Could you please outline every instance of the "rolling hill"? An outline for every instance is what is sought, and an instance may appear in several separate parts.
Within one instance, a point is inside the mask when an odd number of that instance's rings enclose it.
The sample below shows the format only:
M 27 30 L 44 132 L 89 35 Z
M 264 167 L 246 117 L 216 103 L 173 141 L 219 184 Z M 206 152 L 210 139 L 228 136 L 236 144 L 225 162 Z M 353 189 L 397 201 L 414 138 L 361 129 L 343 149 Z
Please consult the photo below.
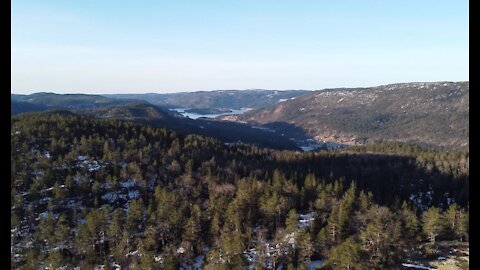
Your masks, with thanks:
M 166 127 L 182 134 L 197 134 L 215 138 L 227 143 L 240 142 L 255 144 L 259 146 L 277 149 L 282 149 L 297 150 L 299 149 L 294 142 L 279 134 L 260 129 L 254 128 L 249 125 L 241 123 L 223 122 L 201 118 L 194 120 L 184 117 L 176 115 L 156 106 L 146 103 L 138 102 L 126 105 L 112 106 L 96 108 L 84 110 L 74 110 L 75 113 L 90 115 L 101 118 L 128 120 L 139 123 L 147 124 L 156 127 Z
M 188 92 L 164 94 L 149 93 L 147 94 L 118 94 L 104 95 L 105 97 L 123 99 L 134 99 L 147 101 L 155 105 L 170 108 L 190 108 L 206 110 L 210 112 L 217 112 L 230 109 L 252 108 L 257 109 L 272 106 L 280 102 L 292 99 L 309 93 L 312 91 L 302 90 L 287 90 L 283 91 L 275 90 L 266 90 L 257 89 L 253 90 L 224 90 L 208 91 Z
M 363 88 L 347 88 L 327 89 L 315 91 L 310 94 L 280 103 L 272 107 L 251 111 L 238 116 L 219 117 L 220 119 L 264 125 L 279 131 L 283 129 L 294 127 L 301 128 L 308 135 L 319 141 L 330 141 L 345 144 L 362 144 L 371 142 L 390 141 L 402 141 L 464 150 L 468 148 L 469 128 L 469 81 L 465 82 L 434 82 L 402 83 Z
M 118 99 L 113 99 L 98 95 L 76 94 L 60 94 L 41 92 L 28 95 L 11 94 L 11 115 L 32 111 L 41 111 L 55 109 L 83 109 L 100 107 L 104 106 L 121 105 L 132 103 L 135 100 L 125 99 L 122 100 Z

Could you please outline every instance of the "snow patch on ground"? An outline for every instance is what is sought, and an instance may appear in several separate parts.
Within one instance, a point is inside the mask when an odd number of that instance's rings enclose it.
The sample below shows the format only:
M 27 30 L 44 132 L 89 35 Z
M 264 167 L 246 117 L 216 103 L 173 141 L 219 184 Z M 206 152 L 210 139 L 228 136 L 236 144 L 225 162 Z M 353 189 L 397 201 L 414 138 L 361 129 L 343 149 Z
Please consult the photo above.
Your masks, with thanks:
M 136 199 L 140 197 L 140 192 L 137 190 L 133 190 L 135 191 L 129 191 L 128 194 L 129 199 Z
M 309 270 L 313 270 L 318 269 L 323 266 L 324 262 L 323 260 L 314 260 L 310 262 L 307 268 Z
M 119 162 L 119 164 L 122 168 L 126 168 L 128 164 L 124 161 L 123 160 Z
M 125 254 L 125 257 L 133 256 L 138 254 L 139 256 L 143 255 L 139 253 L 139 250 L 134 250 L 136 251 L 129 252 Z
M 276 131 L 272 129 L 267 127 L 259 126 L 255 125 L 251 125 L 252 128 L 258 129 L 270 132 L 274 132 Z
M 420 265 L 416 265 L 407 263 L 402 263 L 402 266 L 410 268 L 418 269 L 433 270 L 437 270 L 436 268 L 432 268 Z
M 124 188 L 128 188 L 126 189 L 134 187 L 136 184 L 136 182 L 130 179 L 130 180 L 125 181 L 121 182 L 120 181 L 120 186 Z
M 125 200 L 127 196 L 124 194 L 123 194 L 116 192 L 108 192 L 101 196 L 102 200 L 108 201 L 108 202 L 112 203 L 119 199 L 121 199 Z
M 200 255 L 195 258 L 193 266 L 187 265 L 189 266 L 183 266 L 179 268 L 182 270 L 201 270 L 202 268 L 203 261 L 205 256 L 204 255 Z
M 310 227 L 315 218 L 314 217 L 315 212 L 309 212 L 311 213 L 303 214 L 299 214 L 299 221 L 297 225 L 298 228 Z
M 249 263 L 254 263 L 256 261 L 257 257 L 257 252 L 255 248 L 251 248 L 251 249 L 244 251 L 243 253 L 245 257 Z M 252 266 L 253 268 L 253 265 Z

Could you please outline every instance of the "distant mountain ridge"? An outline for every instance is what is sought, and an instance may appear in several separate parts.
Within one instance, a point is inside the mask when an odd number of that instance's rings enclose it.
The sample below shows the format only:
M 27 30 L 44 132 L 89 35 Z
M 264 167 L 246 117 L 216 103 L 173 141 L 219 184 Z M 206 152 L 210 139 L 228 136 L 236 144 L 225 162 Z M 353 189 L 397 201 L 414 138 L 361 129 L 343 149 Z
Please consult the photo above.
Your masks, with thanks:
M 104 106 L 121 105 L 125 105 L 136 101 L 128 99 L 113 99 L 98 95 L 76 94 L 59 94 L 43 92 L 35 93 L 34 94 L 26 95 L 11 94 L 11 113 L 14 114 L 22 113 L 32 111 L 40 111 L 52 109 L 84 109 Z
M 376 141 L 404 141 L 464 149 L 468 149 L 469 131 L 469 81 L 465 82 L 427 82 L 401 83 L 362 88 L 342 88 L 318 90 L 307 95 L 283 102 L 272 107 L 251 111 L 235 117 L 223 117 L 223 119 L 264 125 L 281 130 L 282 125 L 287 124 L 302 128 L 309 135 L 318 140 L 332 141 L 347 144 L 361 144 Z
M 259 146 L 280 149 L 300 150 L 295 143 L 279 134 L 273 134 L 267 131 L 250 127 L 249 125 L 237 123 L 225 123 L 212 120 L 200 119 L 194 120 L 180 116 L 175 113 L 151 104 L 145 101 L 129 99 L 116 99 L 95 95 L 73 94 L 64 95 L 49 93 L 37 93 L 30 95 L 11 95 L 12 115 L 29 112 L 54 111 L 69 111 L 78 114 L 85 114 L 100 118 L 126 120 L 151 125 L 157 127 L 165 127 L 184 134 L 198 134 L 216 138 L 222 141 L 230 143 L 240 141 L 246 143 L 251 143 Z
M 12 115 L 25 112 L 34 112 L 48 110 L 67 110 L 103 118 L 111 118 L 145 122 L 159 126 L 164 126 L 185 133 L 195 133 L 214 137 L 227 142 L 242 141 L 268 147 L 286 149 L 298 149 L 293 142 L 300 143 L 314 139 L 319 142 L 323 141 L 347 145 L 389 141 L 399 141 L 464 150 L 468 149 L 469 131 L 469 81 L 465 82 L 426 82 L 402 83 L 360 88 L 341 88 L 310 91 L 293 90 L 289 91 L 263 90 L 226 90 L 168 94 L 97 95 L 40 93 L 29 95 L 11 95 Z M 237 108 L 247 107 L 256 109 L 240 115 L 231 115 L 216 117 L 219 121 L 203 119 L 191 120 L 166 109 L 179 107 L 188 108 L 194 112 L 216 113 Z
M 248 90 L 223 90 L 207 91 L 185 92 L 162 94 L 153 93 L 141 94 L 114 94 L 104 95 L 105 97 L 123 99 L 134 99 L 147 101 L 155 105 L 170 108 L 184 108 L 207 109 L 233 109 L 250 108 L 257 109 L 272 106 L 280 102 L 301 96 L 312 92 L 308 90 L 273 90 L 252 89 Z

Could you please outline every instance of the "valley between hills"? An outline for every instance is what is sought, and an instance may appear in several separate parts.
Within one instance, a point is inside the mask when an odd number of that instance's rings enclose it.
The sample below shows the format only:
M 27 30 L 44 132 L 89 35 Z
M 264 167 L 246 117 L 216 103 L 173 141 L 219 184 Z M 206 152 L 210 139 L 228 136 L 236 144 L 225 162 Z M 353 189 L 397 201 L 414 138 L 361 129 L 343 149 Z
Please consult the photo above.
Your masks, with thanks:
M 346 269 L 469 269 L 469 82 L 431 82 L 395 84 L 364 88 L 345 88 L 310 91 L 250 90 L 226 90 L 171 94 L 99 95 L 41 93 L 11 96 L 11 269 Z

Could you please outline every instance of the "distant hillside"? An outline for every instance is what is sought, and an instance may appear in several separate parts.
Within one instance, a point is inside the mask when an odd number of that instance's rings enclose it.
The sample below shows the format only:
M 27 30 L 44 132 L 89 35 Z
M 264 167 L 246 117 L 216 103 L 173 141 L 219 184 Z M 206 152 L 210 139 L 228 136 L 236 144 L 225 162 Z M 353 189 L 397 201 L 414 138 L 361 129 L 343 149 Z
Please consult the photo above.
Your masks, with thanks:
M 318 140 L 331 141 L 348 144 L 361 144 L 376 141 L 387 141 L 391 140 L 406 141 L 462 149 L 468 148 L 469 128 L 469 82 L 435 82 L 433 83 L 403 83 L 364 88 L 343 88 L 319 90 L 307 95 L 283 102 L 272 107 L 248 112 L 242 115 L 231 117 L 223 117 L 231 120 L 266 125 L 280 130 L 285 126 L 294 126 L 302 128 L 308 135 Z
M 11 102 L 11 115 L 14 115 L 27 112 L 35 112 L 48 110 L 50 108 L 47 106 L 42 104 L 38 104 L 26 102 L 18 101 L 12 99 Z
M 220 122 L 206 119 L 199 119 L 193 120 L 188 118 L 175 116 L 174 114 L 147 103 L 137 102 L 131 104 L 115 106 L 109 106 L 90 109 L 74 110 L 73 111 L 80 114 L 85 114 L 101 118 L 129 120 L 139 123 L 148 124 L 157 127 L 165 127 L 183 134 L 198 134 L 215 138 L 227 143 L 238 142 L 251 143 L 259 146 L 277 149 L 299 150 L 295 143 L 282 135 L 259 129 L 253 128 L 248 125 L 239 123 Z
M 120 106 L 113 106 L 94 108 L 89 110 L 81 111 L 75 111 L 78 112 L 88 114 L 103 118 L 121 119 L 128 120 L 142 120 L 146 121 L 153 120 L 169 120 L 174 118 L 168 114 L 168 113 L 154 106 L 147 103 L 139 102 Z
M 228 143 L 241 141 L 242 142 L 255 144 L 259 146 L 277 149 L 299 150 L 296 144 L 284 136 L 267 131 L 250 127 L 249 125 L 238 123 L 226 123 L 203 119 L 194 120 L 180 116 L 175 113 L 167 111 L 145 101 L 141 101 L 132 99 L 117 99 L 105 97 L 97 95 L 75 94 L 69 94 L 37 93 L 30 95 L 11 95 L 12 115 L 28 112 L 36 112 L 50 110 L 67 110 L 79 114 L 84 114 L 102 118 L 129 120 L 135 122 L 142 123 L 158 127 L 165 127 L 183 134 L 198 134 L 215 138 Z
M 288 90 L 284 91 L 270 90 L 218 90 L 216 91 L 205 91 L 163 94 L 157 94 L 153 93 L 145 94 L 121 94 L 103 95 L 106 97 L 124 99 L 133 99 L 144 100 L 158 106 L 173 108 L 184 108 L 207 109 L 211 110 L 216 109 L 231 109 L 252 108 L 257 109 L 272 106 L 280 102 L 301 96 L 312 92 L 305 90 Z
M 74 94 L 59 94 L 40 92 L 42 93 L 36 93 L 29 95 L 20 95 L 12 94 L 11 97 L 12 108 L 11 113 L 16 114 L 31 111 L 39 111 L 51 109 L 79 109 L 92 108 L 106 106 L 128 104 L 135 101 L 131 100 L 127 100 L 113 99 L 98 95 Z

